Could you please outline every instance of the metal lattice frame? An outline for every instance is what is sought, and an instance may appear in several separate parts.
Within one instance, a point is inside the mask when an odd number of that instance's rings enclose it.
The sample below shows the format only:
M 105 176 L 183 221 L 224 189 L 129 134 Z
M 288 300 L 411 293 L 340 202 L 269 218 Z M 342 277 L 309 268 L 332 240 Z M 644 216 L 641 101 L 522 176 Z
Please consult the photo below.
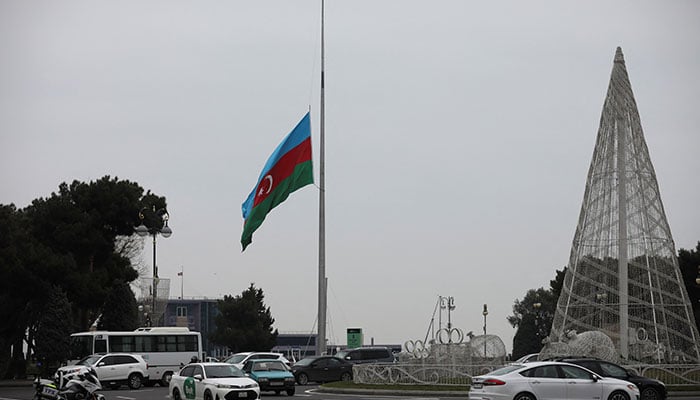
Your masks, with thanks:
M 633 95 L 621 49 L 618 47 L 602 113 L 595 149 L 589 171 L 581 212 L 570 255 L 570 259 L 552 327 L 551 342 L 561 342 L 568 331 L 601 331 L 611 338 L 622 359 L 656 363 L 700 362 L 697 340 L 698 334 L 687 293 L 681 278 L 674 244 L 664 211 L 655 174 L 644 138 L 636 103 Z
M 138 282 L 140 296 L 137 300 L 140 310 L 139 321 L 142 326 L 147 326 L 146 319 L 148 318 L 152 326 L 159 326 L 164 325 L 162 319 L 168 302 L 170 290 L 170 278 L 163 278 L 141 277 Z M 156 295 L 154 300 L 153 293 L 154 286 L 156 287 Z

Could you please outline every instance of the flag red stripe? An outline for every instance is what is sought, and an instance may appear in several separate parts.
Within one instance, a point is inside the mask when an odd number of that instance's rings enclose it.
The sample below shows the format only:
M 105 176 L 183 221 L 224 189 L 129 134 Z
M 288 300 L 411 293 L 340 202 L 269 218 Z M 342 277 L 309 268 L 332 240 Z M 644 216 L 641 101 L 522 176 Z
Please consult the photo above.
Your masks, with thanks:
M 260 181 L 256 190 L 255 198 L 253 208 L 266 199 L 274 191 L 276 187 L 293 173 L 296 166 L 303 162 L 311 160 L 311 138 L 309 137 L 302 142 L 297 146 L 284 154 Z M 267 176 L 272 177 L 272 185 L 270 188 L 270 182 Z

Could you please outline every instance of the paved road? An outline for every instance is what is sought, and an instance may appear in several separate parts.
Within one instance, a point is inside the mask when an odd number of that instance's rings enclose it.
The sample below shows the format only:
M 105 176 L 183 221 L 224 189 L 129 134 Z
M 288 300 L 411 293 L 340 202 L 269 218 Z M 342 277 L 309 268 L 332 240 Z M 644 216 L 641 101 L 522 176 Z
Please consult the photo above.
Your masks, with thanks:
M 462 397 L 416 396 L 388 396 L 339 394 L 319 393 L 316 391 L 318 386 L 310 385 L 305 386 L 297 386 L 296 394 L 291 397 L 283 394 L 278 396 L 273 393 L 263 393 L 262 400 L 291 400 L 296 398 L 300 400 L 373 400 L 379 399 L 383 400 L 404 399 L 408 398 L 412 400 L 451 400 L 468 399 L 466 395 Z M 104 390 L 102 392 L 107 400 L 169 400 L 168 392 L 166 388 L 160 387 L 153 387 L 151 388 L 144 388 L 137 390 L 132 390 L 125 388 L 118 390 Z M 34 392 L 32 387 L 28 386 L 9 387 L 5 386 L 0 388 L 0 400 L 31 400 Z M 700 400 L 700 396 L 670 396 L 667 400 Z
M 278 396 L 273 393 L 262 393 L 262 400 L 283 400 L 287 399 L 310 400 L 348 400 L 381 399 L 387 400 L 396 399 L 405 399 L 407 396 L 381 396 L 320 393 L 316 392 L 318 386 L 313 385 L 297 386 L 296 394 L 292 397 L 282 394 Z M 137 390 L 132 390 L 124 388 L 119 390 L 103 390 L 102 393 L 107 400 L 169 400 L 167 389 L 160 387 L 154 387 L 150 388 L 144 388 Z M 33 395 L 33 389 L 29 387 L 0 387 L 0 400 L 31 400 Z M 442 400 L 437 396 L 424 396 L 422 397 L 410 397 L 414 400 Z M 459 398 L 452 397 L 443 399 L 447 400 L 458 400 Z

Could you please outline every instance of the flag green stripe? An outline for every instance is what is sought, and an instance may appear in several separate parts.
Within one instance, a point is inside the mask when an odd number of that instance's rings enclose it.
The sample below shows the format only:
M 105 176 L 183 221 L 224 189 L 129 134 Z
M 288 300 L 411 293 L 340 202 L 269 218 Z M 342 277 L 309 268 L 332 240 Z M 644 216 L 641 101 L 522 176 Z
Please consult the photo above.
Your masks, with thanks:
M 273 192 L 268 195 L 266 199 L 252 209 L 245 222 L 241 240 L 243 251 L 252 241 L 252 236 L 255 231 L 262 224 L 268 213 L 278 205 L 287 199 L 290 194 L 304 186 L 313 183 L 312 162 L 309 160 L 295 166 L 293 173 L 276 187 Z

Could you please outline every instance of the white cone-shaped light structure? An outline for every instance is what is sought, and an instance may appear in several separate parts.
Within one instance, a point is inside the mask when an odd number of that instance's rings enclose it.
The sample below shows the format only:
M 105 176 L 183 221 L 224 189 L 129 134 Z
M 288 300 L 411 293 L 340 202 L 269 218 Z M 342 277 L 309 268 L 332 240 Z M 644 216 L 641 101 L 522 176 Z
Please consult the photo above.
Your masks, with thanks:
M 556 342 L 571 342 L 572 332 L 600 331 L 611 338 L 618 356 L 625 360 L 656 363 L 699 363 L 698 333 L 685 287 L 682 281 L 673 240 L 665 214 L 654 169 L 651 162 L 621 49 L 617 48 L 611 78 L 603 108 L 597 139 L 587 179 L 585 193 L 564 282 L 554 318 L 550 340 Z

